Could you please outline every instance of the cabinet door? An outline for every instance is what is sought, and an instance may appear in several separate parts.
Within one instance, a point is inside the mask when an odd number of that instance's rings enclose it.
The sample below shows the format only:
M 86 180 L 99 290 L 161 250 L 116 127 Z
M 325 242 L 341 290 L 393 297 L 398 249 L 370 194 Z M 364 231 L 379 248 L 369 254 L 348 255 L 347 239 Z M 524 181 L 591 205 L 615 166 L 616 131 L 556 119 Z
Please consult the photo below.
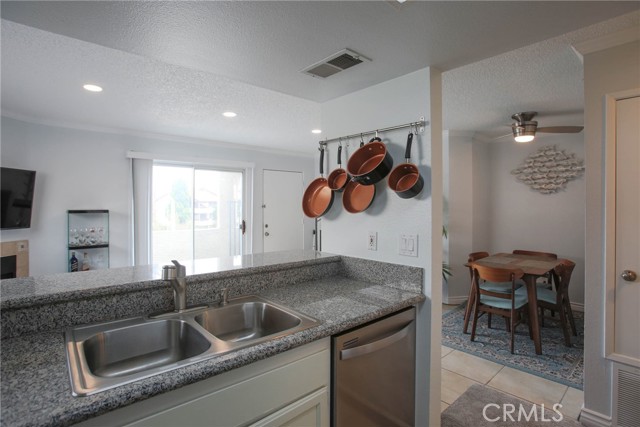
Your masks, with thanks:
M 291 408 L 297 404 L 301 404 L 309 397 L 317 393 L 317 390 L 325 390 L 324 400 L 326 400 L 326 389 L 329 379 L 329 351 L 326 349 L 315 354 L 262 373 L 166 409 L 158 408 L 152 414 L 137 421 L 125 424 L 129 427 L 164 427 L 187 426 L 215 427 L 246 426 L 254 420 L 264 419 L 265 415 L 278 413 L 283 410 L 278 408 Z M 328 409 L 325 401 L 323 408 L 323 417 L 328 418 Z M 308 409 L 313 409 L 314 402 L 309 402 Z M 302 413 L 292 412 L 292 418 Z M 122 425 L 118 421 L 109 425 Z M 277 423 L 264 425 L 282 425 Z
M 324 387 L 305 397 L 251 425 L 250 427 L 329 427 L 328 389 Z

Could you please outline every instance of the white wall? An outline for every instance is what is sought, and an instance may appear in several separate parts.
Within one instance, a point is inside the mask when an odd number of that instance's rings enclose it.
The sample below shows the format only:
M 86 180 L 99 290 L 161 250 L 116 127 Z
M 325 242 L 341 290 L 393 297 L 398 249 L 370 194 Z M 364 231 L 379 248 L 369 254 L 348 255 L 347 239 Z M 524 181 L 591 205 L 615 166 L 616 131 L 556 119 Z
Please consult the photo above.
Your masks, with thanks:
M 441 242 L 440 237 L 442 205 L 441 200 L 441 101 L 440 74 L 434 70 L 424 69 L 321 104 L 323 134 L 330 138 L 412 122 L 423 116 L 431 123 L 423 134 L 413 138 L 412 162 L 416 163 L 425 181 L 424 191 L 416 198 L 402 199 L 387 187 L 386 179 L 376 184 L 377 194 L 370 208 L 360 214 L 350 214 L 343 209 L 341 195 L 335 197 L 334 206 L 321 220 L 323 251 L 425 268 L 425 292 L 429 300 L 420 310 L 418 324 L 418 378 L 424 379 L 424 384 L 418 384 L 418 394 L 424 403 L 428 398 L 431 406 L 429 414 L 425 405 L 418 405 L 418 425 L 428 425 L 427 416 L 433 426 L 439 419 L 440 355 L 441 280 L 433 281 L 432 276 L 440 277 Z M 395 163 L 404 162 L 404 151 L 409 129 L 403 129 L 380 134 Z M 398 255 L 399 239 L 400 234 L 418 234 L 418 257 L 409 257 Z M 368 250 L 368 236 L 370 231 L 377 232 L 377 251 Z M 336 143 L 330 143 L 330 170 L 335 166 Z M 352 141 L 346 153 L 353 154 L 359 141 Z M 428 384 L 431 390 L 422 389 Z M 434 237 L 433 228 L 438 230 Z
M 491 233 L 489 252 L 510 252 L 515 249 L 534 250 L 556 253 L 561 258 L 566 258 L 576 262 L 576 267 L 572 275 L 569 292 L 572 303 L 584 304 L 584 238 L 585 180 L 584 175 L 567 183 L 565 189 L 553 194 L 542 194 L 517 181 L 510 172 L 521 165 L 525 158 L 545 146 L 553 146 L 584 160 L 584 133 L 559 135 L 555 134 L 539 135 L 532 144 L 518 144 L 511 141 L 500 141 L 488 144 L 491 176 L 488 185 L 490 189 Z
M 585 181 L 584 176 L 569 182 L 564 190 L 554 194 L 544 195 L 517 181 L 510 172 L 521 164 L 526 157 L 544 146 L 554 146 L 584 160 L 584 134 L 541 135 L 531 144 L 518 144 L 510 140 L 485 143 L 471 138 L 450 133 L 449 140 L 449 167 L 451 175 L 448 196 L 449 210 L 449 262 L 454 268 L 454 275 L 446 286 L 449 303 L 459 303 L 467 297 L 469 286 L 469 276 L 463 266 L 469 253 L 474 251 L 509 252 L 515 249 L 534 250 L 557 253 L 559 257 L 571 259 L 577 264 L 571 280 L 570 295 L 572 303 L 584 304 L 584 235 Z
M 469 276 L 464 265 L 473 245 L 474 231 L 474 219 L 477 213 L 474 208 L 472 183 L 474 170 L 473 163 L 473 148 L 472 133 L 467 133 L 452 131 L 445 131 L 443 140 L 445 184 L 444 188 L 445 200 L 445 221 L 447 228 L 448 236 L 443 242 L 444 247 L 443 258 L 448 263 L 452 273 L 443 287 L 443 301 L 449 304 L 454 304 L 462 302 L 467 298 L 469 287 Z
M 636 41 L 612 48 L 588 54 L 584 56 L 586 175 L 586 232 L 585 335 L 585 351 L 584 406 L 583 415 L 595 417 L 599 421 L 606 421 L 612 414 L 611 401 L 612 391 L 612 363 L 604 359 L 604 317 L 605 285 L 603 277 L 604 273 L 604 225 L 603 210 L 604 205 L 603 182 L 604 176 L 603 117 L 603 98 L 605 94 L 636 88 L 640 88 L 640 42 Z
M 262 169 L 301 171 L 306 183 L 316 175 L 311 155 L 306 157 L 242 148 L 222 147 L 214 142 L 190 143 L 175 140 L 82 130 L 29 123 L 2 116 L 1 166 L 28 169 L 37 171 L 32 228 L 22 230 L 4 230 L 0 237 L 2 241 L 28 239 L 30 243 L 30 275 L 40 275 L 66 271 L 67 261 L 66 210 L 71 209 L 110 209 L 110 259 L 112 267 L 126 266 L 129 262 L 129 224 L 130 218 L 128 198 L 129 161 L 125 155 L 129 150 L 160 154 L 164 156 L 203 158 L 255 163 L 253 182 L 253 229 L 250 222 L 248 231 L 253 236 L 253 252 L 262 252 Z M 313 220 L 305 220 L 305 248 L 311 248 Z
M 358 257 L 424 267 L 430 256 L 430 210 L 431 204 L 430 177 L 430 142 L 426 133 L 413 138 L 412 162 L 416 163 L 425 179 L 424 191 L 416 198 L 403 200 L 387 187 L 386 179 L 376 185 L 377 193 L 372 205 L 364 213 L 350 214 L 343 209 L 341 194 L 334 199 L 334 207 L 322 218 L 323 250 Z M 407 123 L 415 121 L 421 116 L 429 117 L 429 78 L 428 69 L 410 74 L 322 104 L 322 118 L 323 134 L 330 138 L 355 133 L 361 131 Z M 380 135 L 394 160 L 394 165 L 404 161 L 404 152 L 409 128 L 388 132 Z M 419 234 L 419 254 L 417 258 L 398 255 L 398 240 L 401 233 Z M 378 232 L 378 251 L 369 251 L 367 244 L 369 231 Z M 331 169 L 335 166 L 334 154 L 338 143 L 329 143 Z M 359 141 L 352 140 L 347 154 L 352 154 L 358 147 Z M 365 139 L 371 139 L 369 134 Z

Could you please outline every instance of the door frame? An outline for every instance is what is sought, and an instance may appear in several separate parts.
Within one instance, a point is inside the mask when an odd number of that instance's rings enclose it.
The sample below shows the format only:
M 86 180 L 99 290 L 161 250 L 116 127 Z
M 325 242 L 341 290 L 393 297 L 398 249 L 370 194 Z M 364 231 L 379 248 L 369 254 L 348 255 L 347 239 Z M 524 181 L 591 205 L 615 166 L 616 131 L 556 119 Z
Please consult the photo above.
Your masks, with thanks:
M 604 215 L 604 270 L 603 274 L 604 284 L 605 338 L 603 351 L 606 359 L 638 367 L 638 360 L 615 352 L 615 345 L 614 341 L 615 333 L 615 292 L 617 279 L 615 250 L 616 246 L 616 152 L 617 148 L 616 135 L 617 101 L 640 96 L 640 87 L 628 90 L 612 93 L 605 95 L 605 110 L 604 133 L 605 152 L 604 195 L 605 204 Z

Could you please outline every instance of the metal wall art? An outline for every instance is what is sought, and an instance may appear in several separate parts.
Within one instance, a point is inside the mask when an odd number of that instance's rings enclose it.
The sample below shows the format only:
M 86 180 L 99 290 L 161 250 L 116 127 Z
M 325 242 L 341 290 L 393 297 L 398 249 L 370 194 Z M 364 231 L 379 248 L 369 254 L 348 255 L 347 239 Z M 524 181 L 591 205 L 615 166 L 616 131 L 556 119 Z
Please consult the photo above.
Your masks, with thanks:
M 555 193 L 565 188 L 568 181 L 575 179 L 583 174 L 584 170 L 583 160 L 577 159 L 575 154 L 568 154 L 563 150 L 559 150 L 554 146 L 547 146 L 541 148 L 536 152 L 527 157 L 519 167 L 511 171 L 511 174 L 515 176 L 517 180 L 529 186 L 534 190 L 544 194 L 550 194 Z

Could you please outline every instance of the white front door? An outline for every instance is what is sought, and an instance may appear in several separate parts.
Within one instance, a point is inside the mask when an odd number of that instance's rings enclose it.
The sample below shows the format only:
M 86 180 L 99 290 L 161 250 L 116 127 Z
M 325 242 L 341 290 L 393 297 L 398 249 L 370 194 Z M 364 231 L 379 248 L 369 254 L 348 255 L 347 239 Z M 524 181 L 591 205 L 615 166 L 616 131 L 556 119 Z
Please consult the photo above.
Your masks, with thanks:
M 640 334 L 638 330 L 640 323 L 640 97 L 616 100 L 616 196 L 615 267 L 616 277 L 615 288 L 614 353 L 626 358 L 635 365 L 640 367 Z
M 263 203 L 263 252 L 303 249 L 303 213 L 301 203 L 303 191 L 303 181 L 301 172 L 264 170 L 263 180 L 264 184 Z

